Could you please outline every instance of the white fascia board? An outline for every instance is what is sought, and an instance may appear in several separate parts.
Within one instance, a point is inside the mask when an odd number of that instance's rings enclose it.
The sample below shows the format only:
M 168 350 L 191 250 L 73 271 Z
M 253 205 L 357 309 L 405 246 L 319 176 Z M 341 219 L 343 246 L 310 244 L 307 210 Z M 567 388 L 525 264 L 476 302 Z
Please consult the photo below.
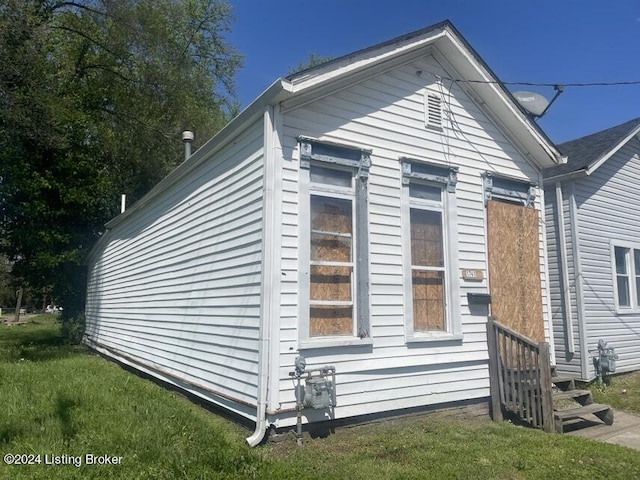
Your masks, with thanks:
M 441 53 L 460 75 L 463 80 L 472 80 L 466 83 L 466 88 L 474 92 L 476 97 L 494 114 L 501 127 L 511 134 L 512 139 L 518 143 L 526 157 L 540 169 L 551 167 L 561 163 L 562 155 L 552 143 L 542 135 L 538 129 L 533 126 L 531 122 L 497 82 L 499 82 L 466 47 L 458 36 L 448 32 L 446 40 L 438 42 L 438 48 Z M 465 86 L 465 81 L 460 83 Z
M 589 175 L 586 169 L 581 169 L 575 171 L 561 174 L 547 177 L 544 178 L 545 183 L 549 183 L 553 182 L 575 180 L 573 179 L 584 177 Z
M 265 107 L 269 105 L 274 105 L 287 98 L 292 94 L 291 84 L 287 80 L 280 78 L 274 82 L 246 108 L 186 160 L 177 167 L 137 202 L 115 218 L 106 223 L 105 228 L 110 229 L 119 224 L 179 180 L 209 159 L 232 141 L 249 125 L 263 116 Z
M 308 90 L 320 85 L 342 77 L 347 77 L 358 72 L 380 65 L 384 65 L 389 61 L 405 57 L 423 49 L 434 43 L 438 39 L 446 35 L 445 26 L 441 29 L 427 33 L 421 38 L 412 38 L 400 43 L 388 45 L 377 49 L 344 58 L 337 63 L 330 62 L 326 67 L 313 72 L 308 75 L 292 79 L 291 83 L 294 93 L 298 93 L 304 90 Z
M 637 135 L 640 135 L 640 124 L 635 129 L 622 140 L 613 148 L 608 152 L 590 165 L 586 169 L 586 174 L 590 175 L 609 159 L 613 156 L 625 145 Z

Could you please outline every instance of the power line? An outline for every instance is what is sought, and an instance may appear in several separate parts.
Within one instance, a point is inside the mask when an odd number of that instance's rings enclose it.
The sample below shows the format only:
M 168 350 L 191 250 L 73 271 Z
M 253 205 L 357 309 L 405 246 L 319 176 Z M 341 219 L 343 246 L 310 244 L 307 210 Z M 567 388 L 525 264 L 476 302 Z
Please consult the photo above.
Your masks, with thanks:
M 495 84 L 527 86 L 551 87 L 555 87 L 560 85 L 564 87 L 586 87 L 609 86 L 640 85 L 640 80 L 630 81 L 600 82 L 569 83 L 543 83 L 531 82 L 509 81 L 490 81 L 480 80 L 458 79 L 449 78 L 446 80 L 450 80 L 459 83 Z

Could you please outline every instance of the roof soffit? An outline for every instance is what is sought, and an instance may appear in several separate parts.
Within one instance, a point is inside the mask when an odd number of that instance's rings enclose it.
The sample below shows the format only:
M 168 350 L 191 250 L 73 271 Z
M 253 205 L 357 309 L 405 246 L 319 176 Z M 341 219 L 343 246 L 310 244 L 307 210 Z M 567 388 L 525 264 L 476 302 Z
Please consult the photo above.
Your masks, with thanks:
M 449 24 L 445 24 L 422 35 L 396 44 L 388 44 L 378 49 L 365 50 L 361 58 L 357 53 L 331 62 L 318 69 L 313 69 L 306 75 L 289 77 L 292 88 L 292 98 L 282 104 L 283 112 L 336 92 L 353 84 L 410 62 L 421 57 L 433 55 L 454 77 L 472 81 L 458 83 L 507 135 L 530 163 L 536 168 L 547 168 L 558 164 L 561 154 L 537 125 L 520 109 L 515 100 L 478 56 Z

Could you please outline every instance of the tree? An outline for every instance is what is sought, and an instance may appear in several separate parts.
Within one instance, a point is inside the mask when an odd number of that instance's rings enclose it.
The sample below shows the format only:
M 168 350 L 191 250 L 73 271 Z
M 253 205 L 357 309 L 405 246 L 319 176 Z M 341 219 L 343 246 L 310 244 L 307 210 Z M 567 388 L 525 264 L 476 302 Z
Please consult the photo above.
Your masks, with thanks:
M 297 65 L 289 69 L 289 74 L 292 75 L 299 72 L 303 71 L 333 60 L 334 56 L 326 56 L 310 52 L 307 57 L 306 61 L 301 62 Z
M 60 302 L 68 319 L 79 315 L 84 309 L 85 282 L 84 267 L 88 250 L 103 231 L 103 224 L 118 213 L 120 193 L 126 193 L 131 202 L 140 197 L 176 166 L 181 157 L 180 131 L 188 128 L 196 131 L 196 140 L 205 141 L 224 125 L 235 110 L 233 78 L 241 59 L 223 37 L 231 22 L 230 7 L 222 0 L 4 0 L 0 6 L 0 177 L 1 251 L 13 265 L 12 275 L 35 290 L 48 289 Z

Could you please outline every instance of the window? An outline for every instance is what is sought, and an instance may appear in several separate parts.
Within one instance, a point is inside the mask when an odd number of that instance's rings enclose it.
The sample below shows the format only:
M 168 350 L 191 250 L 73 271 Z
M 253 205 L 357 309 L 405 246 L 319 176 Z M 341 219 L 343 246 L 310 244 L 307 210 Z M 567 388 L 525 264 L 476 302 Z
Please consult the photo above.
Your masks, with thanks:
M 433 210 L 427 205 L 417 205 L 412 202 L 412 206 L 410 210 L 411 246 L 411 274 L 413 302 L 413 326 L 414 332 L 438 331 L 445 331 L 445 283 L 444 279 L 445 267 L 442 216 L 442 211 Z M 415 197 L 411 196 L 412 201 L 415 201 Z
M 622 313 L 629 312 L 636 312 L 640 311 L 640 245 L 623 242 L 615 242 L 618 244 L 612 246 L 611 253 L 612 271 L 614 290 L 614 297 L 617 311 Z
M 363 340 L 369 338 L 367 216 L 366 196 L 368 172 L 370 164 L 369 151 L 323 143 L 300 137 L 301 161 L 300 170 L 300 344 L 301 348 L 353 343 L 361 344 Z
M 617 310 L 621 312 L 627 312 L 631 311 L 636 312 L 640 311 L 640 245 L 622 242 L 617 242 L 617 245 L 612 245 L 612 268 L 614 288 L 614 294 Z
M 448 340 L 461 338 L 457 268 L 457 246 L 455 189 L 457 178 L 457 168 L 435 165 L 408 159 L 401 159 L 402 165 L 403 224 L 405 244 L 405 309 L 407 338 L 408 342 L 419 341 Z
M 619 307 L 631 307 L 630 295 L 629 268 L 628 258 L 630 249 L 621 247 L 614 247 L 617 292 L 618 304 Z
M 354 232 L 354 196 L 351 173 L 328 169 L 311 165 L 310 228 L 310 296 L 309 333 L 310 337 L 333 335 L 354 335 L 354 284 L 355 266 L 353 260 Z M 324 171 L 320 175 L 316 175 L 316 169 Z M 339 185 L 345 190 L 335 188 Z

